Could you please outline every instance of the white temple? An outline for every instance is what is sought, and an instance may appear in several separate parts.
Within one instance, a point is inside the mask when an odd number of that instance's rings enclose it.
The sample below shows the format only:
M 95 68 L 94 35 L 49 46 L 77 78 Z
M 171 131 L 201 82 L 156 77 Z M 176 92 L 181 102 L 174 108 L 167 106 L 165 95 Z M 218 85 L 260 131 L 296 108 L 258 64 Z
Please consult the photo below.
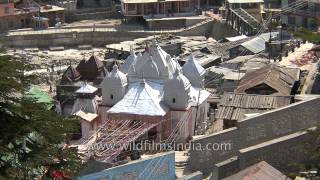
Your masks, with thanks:
M 128 144 L 135 141 L 139 138 L 147 140 L 165 141 L 166 143 L 179 142 L 187 142 L 195 133 L 196 126 L 205 121 L 207 117 L 207 99 L 210 93 L 203 89 L 203 84 L 205 71 L 191 55 L 187 63 L 182 67 L 154 41 L 150 47 L 147 46 L 144 53 L 136 55 L 133 49 L 123 66 L 119 67 L 115 64 L 110 74 L 105 76 L 101 84 L 101 90 L 102 98 L 101 100 L 96 96 L 98 89 L 87 84 L 83 85 L 80 89 L 76 91 L 76 100 L 73 106 L 72 114 L 81 118 L 81 134 L 84 139 L 78 146 L 78 150 L 88 158 L 93 156 L 97 160 L 108 162 L 112 162 L 123 150 L 124 144 Z M 115 148 L 92 152 L 89 145 L 93 143 L 116 143 Z
M 183 126 L 179 126 L 180 130 L 180 139 L 185 140 L 194 134 L 195 117 L 199 121 L 203 121 L 207 115 L 207 105 L 206 100 L 210 93 L 203 89 L 203 83 L 205 70 L 197 62 L 191 54 L 189 61 L 181 68 L 177 61 L 172 60 L 171 56 L 164 51 L 154 40 L 150 47 L 147 46 L 145 52 L 142 54 L 135 55 L 134 51 L 131 51 L 131 55 L 127 58 L 123 66 L 119 68 L 115 65 L 111 73 L 105 77 L 101 85 L 102 93 L 102 104 L 99 109 L 102 122 L 106 119 L 127 119 L 145 121 L 152 123 L 156 123 L 157 121 L 166 120 L 166 122 L 156 127 L 157 136 L 162 139 L 165 139 L 179 121 L 183 118 Z

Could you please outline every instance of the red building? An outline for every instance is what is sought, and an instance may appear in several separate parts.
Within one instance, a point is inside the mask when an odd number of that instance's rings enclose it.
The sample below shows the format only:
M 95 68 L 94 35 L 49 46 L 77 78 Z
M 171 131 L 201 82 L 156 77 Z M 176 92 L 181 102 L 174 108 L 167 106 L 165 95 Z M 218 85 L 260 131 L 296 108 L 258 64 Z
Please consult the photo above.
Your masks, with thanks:
M 14 13 L 14 4 L 12 0 L 0 0 L 0 17 L 13 15 Z
M 39 14 L 41 18 L 37 18 L 39 19 L 48 18 L 48 22 L 47 22 L 49 26 L 54 26 L 58 22 L 64 22 L 64 8 L 56 6 L 40 5 L 33 1 L 31 2 L 33 3 L 22 1 L 16 4 L 11 0 L 0 0 L 0 32 L 9 30 L 35 27 L 34 24 L 39 22 L 34 22 L 36 18 Z M 47 26 L 42 27 L 48 27 Z

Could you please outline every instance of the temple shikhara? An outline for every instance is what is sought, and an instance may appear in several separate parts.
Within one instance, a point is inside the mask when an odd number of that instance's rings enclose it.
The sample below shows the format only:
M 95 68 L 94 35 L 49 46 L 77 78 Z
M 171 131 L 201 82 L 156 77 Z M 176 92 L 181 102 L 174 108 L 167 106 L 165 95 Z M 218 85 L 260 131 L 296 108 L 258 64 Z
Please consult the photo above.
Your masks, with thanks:
M 152 45 L 147 45 L 143 54 L 139 53 L 136 55 L 133 50 L 122 65 L 114 65 L 112 71 L 107 74 L 99 85 L 101 91 L 88 83 L 84 83 L 81 87 L 74 92 L 76 98 L 72 107 L 71 114 L 78 116 L 81 120 L 81 141 L 78 145 L 80 152 L 82 152 L 88 157 L 93 157 L 98 160 L 109 162 L 115 159 L 124 149 L 124 144 L 129 144 L 134 142 L 138 139 L 170 142 L 174 140 L 176 142 L 187 142 L 195 133 L 198 123 L 207 117 L 208 106 L 206 101 L 210 93 L 204 89 L 204 81 L 205 69 L 199 65 L 192 55 L 182 67 L 153 40 Z M 111 149 L 106 149 L 99 151 L 91 151 L 90 146 L 101 143 L 105 144 L 114 143 L 116 147 Z M 98 68 L 100 63 L 94 63 Z M 73 69 L 69 72 L 75 72 L 77 70 Z M 93 61 L 91 57 L 88 61 Z M 87 62 L 81 62 L 79 65 Z M 75 76 L 70 73 L 70 76 Z

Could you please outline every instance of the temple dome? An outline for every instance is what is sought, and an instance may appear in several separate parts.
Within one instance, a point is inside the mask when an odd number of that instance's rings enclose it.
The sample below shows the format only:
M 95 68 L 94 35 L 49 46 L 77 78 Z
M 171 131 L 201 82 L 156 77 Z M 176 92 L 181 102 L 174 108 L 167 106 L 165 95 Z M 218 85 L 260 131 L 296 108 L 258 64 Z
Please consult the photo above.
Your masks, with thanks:
M 119 70 L 117 65 L 115 65 L 114 64 L 113 69 L 109 75 L 105 77 L 101 85 L 102 89 L 102 100 L 103 104 L 108 105 L 113 105 L 123 98 L 124 95 L 126 91 L 127 83 L 128 85 L 127 76 Z
M 168 79 L 165 84 L 164 89 L 164 97 L 165 103 L 173 109 L 184 110 L 189 106 L 190 92 L 191 84 L 189 80 L 182 74 L 178 68 L 177 68 L 174 74 L 172 79 Z
M 130 55 L 126 58 L 124 63 L 120 68 L 120 69 L 123 73 L 127 74 L 131 66 L 136 60 L 137 56 L 132 48 L 130 51 Z
M 170 80 L 172 81 L 176 81 L 174 82 L 178 85 L 177 86 L 181 87 L 180 86 L 185 88 L 187 90 L 189 87 L 190 89 L 191 84 L 187 77 L 186 77 L 181 73 L 179 69 L 176 69 L 176 71 L 172 79 Z
M 206 72 L 204 68 L 195 60 L 192 54 L 191 54 L 188 61 L 187 60 L 186 64 L 182 67 L 183 73 L 190 81 L 193 86 L 198 87 L 203 87 L 204 76 Z
M 127 78 L 125 74 L 119 70 L 117 65 L 115 64 L 113 67 L 113 69 L 109 75 L 108 74 L 108 78 L 113 80 L 115 81 L 119 80 L 119 82 L 120 82 L 122 86 L 126 86 L 127 84 Z
M 177 62 L 172 59 L 170 55 L 165 52 L 154 40 L 151 46 L 147 45 L 145 51 L 142 56 L 137 56 L 136 60 L 131 66 L 127 74 L 131 77 L 138 76 L 140 79 L 143 72 L 145 78 L 156 79 L 167 79 L 172 78 L 173 75 L 175 71 L 175 69 L 180 68 L 180 66 Z M 145 67 L 151 67 L 156 72 L 151 72 L 148 68 Z M 152 76 L 148 77 L 148 74 Z
M 154 79 L 158 79 L 160 75 L 159 72 L 158 66 L 157 65 L 153 59 L 153 57 L 152 56 L 148 56 L 149 59 L 141 66 L 140 71 L 137 72 L 139 77 L 141 78 Z

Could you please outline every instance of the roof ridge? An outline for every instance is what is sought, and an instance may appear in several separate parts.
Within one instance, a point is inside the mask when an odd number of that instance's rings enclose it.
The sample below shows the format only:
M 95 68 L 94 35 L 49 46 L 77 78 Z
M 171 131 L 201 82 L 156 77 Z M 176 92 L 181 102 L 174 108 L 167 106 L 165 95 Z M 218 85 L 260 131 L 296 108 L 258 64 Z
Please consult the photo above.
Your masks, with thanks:
M 154 105 L 159 109 L 159 108 L 162 109 L 158 102 L 156 102 L 155 98 L 154 100 L 153 92 L 150 92 L 149 89 L 151 88 L 149 84 L 145 81 L 144 84 L 144 88 L 146 92 L 151 99 Z

